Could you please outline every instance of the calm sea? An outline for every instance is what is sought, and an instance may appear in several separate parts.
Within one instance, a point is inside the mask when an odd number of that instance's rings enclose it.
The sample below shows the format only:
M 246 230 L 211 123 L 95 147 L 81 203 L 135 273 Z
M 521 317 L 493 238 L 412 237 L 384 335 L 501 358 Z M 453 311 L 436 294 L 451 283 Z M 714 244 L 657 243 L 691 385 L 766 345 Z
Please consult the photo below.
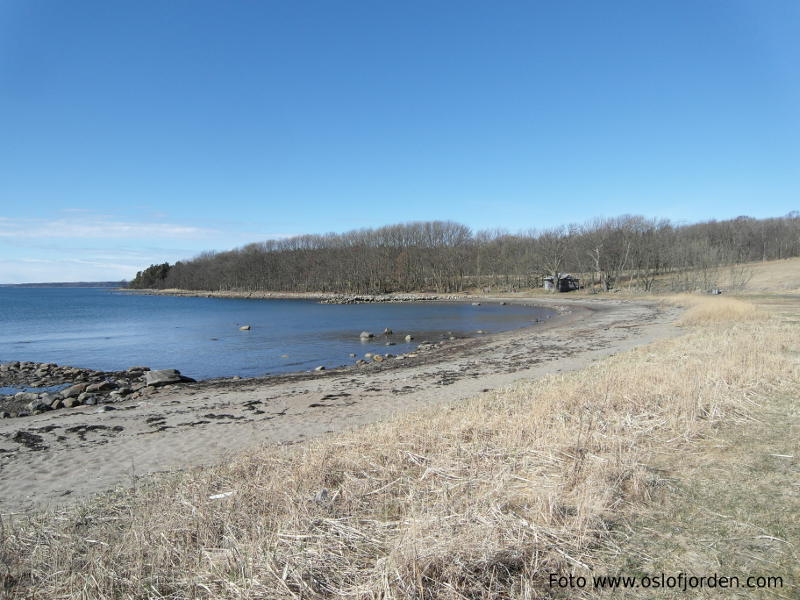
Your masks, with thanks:
M 97 288 L 0 288 L 0 363 L 18 360 L 54 363 L 108 371 L 143 365 L 153 368 L 177 368 L 185 375 L 198 379 L 239 375 L 244 377 L 312 369 L 322 364 L 329 368 L 354 362 L 348 353 L 387 352 L 398 354 L 412 350 L 422 339 L 437 341 L 451 332 L 457 336 L 474 335 L 475 331 L 497 332 L 525 326 L 552 314 L 550 310 L 532 307 L 446 303 L 331 305 L 303 300 L 254 300 L 130 295 Z M 377 338 L 366 343 L 359 340 L 361 330 L 373 331 Z M 387 326 L 395 332 L 390 338 L 380 335 Z M 409 332 L 416 339 L 409 344 L 402 339 Z M 238 330 L 244 324 L 251 325 L 251 331 Z M 386 348 L 387 340 L 397 344 Z

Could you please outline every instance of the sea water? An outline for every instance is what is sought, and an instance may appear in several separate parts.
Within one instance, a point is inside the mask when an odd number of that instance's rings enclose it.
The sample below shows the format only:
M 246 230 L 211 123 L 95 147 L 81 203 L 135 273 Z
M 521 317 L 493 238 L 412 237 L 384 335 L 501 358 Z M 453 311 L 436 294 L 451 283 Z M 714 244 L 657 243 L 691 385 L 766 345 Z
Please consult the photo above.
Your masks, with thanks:
M 411 351 L 423 340 L 434 342 L 450 337 L 476 336 L 478 330 L 490 333 L 528 326 L 553 316 L 550 309 L 517 305 L 423 302 L 416 303 L 324 304 L 311 300 L 201 298 L 139 295 L 98 288 L 32 288 L 0 287 L 0 363 L 14 361 L 48 362 L 106 371 L 123 370 L 133 365 L 179 369 L 183 374 L 196 379 L 237 376 L 248 377 L 313 369 L 320 365 L 329 368 L 353 363 L 352 352 L 361 358 L 365 352 L 398 354 Z M 364 330 L 375 333 L 375 337 L 363 342 L 358 335 Z M 386 327 L 394 332 L 390 337 L 382 334 Z M 415 338 L 410 343 L 403 340 L 408 333 Z M 248 332 L 239 328 L 249 324 Z

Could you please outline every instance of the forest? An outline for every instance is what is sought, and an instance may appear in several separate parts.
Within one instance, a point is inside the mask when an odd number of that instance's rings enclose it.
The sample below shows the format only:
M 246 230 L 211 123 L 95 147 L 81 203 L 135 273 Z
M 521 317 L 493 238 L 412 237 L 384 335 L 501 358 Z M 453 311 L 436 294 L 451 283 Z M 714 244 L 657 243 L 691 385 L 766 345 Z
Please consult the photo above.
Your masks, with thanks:
M 684 224 L 632 215 L 596 219 L 580 224 L 514 233 L 498 229 L 476 231 L 452 221 L 413 222 L 338 233 L 299 236 L 253 243 L 225 252 L 206 252 L 189 260 L 153 265 L 139 272 L 128 286 L 140 289 L 175 289 L 221 291 L 286 291 L 364 293 L 431 291 L 443 293 L 479 288 L 511 291 L 542 286 L 543 278 L 569 272 L 581 278 L 581 286 L 590 290 L 607 291 L 624 288 L 646 291 L 663 288 L 678 291 L 716 288 L 723 280 L 730 288 L 745 284 L 748 272 L 740 264 L 800 256 L 800 213 L 794 211 L 783 217 L 760 219 L 744 216 L 728 220 Z

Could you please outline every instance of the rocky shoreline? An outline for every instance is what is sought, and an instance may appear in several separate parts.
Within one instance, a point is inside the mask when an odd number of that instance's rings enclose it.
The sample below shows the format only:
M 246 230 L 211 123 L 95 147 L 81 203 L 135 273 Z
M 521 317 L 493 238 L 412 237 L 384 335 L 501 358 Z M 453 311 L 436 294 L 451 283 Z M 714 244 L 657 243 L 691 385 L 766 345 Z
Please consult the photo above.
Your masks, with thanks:
M 249 299 L 294 299 L 315 300 L 323 304 L 397 303 L 410 302 L 467 302 L 475 298 L 468 293 L 450 294 L 416 293 L 362 294 L 348 294 L 328 292 L 278 292 L 256 291 L 215 291 L 172 289 L 138 289 L 120 288 L 114 292 L 144 295 L 161 295 L 186 297 L 226 298 Z
M 249 381 L 239 376 L 213 379 L 198 382 L 174 369 L 153 370 L 144 366 L 133 366 L 124 371 L 97 371 L 90 369 L 46 363 L 17 361 L 0 365 L 0 387 L 29 389 L 12 394 L 0 394 L 0 419 L 30 416 L 53 410 L 89 405 L 99 405 L 99 410 L 114 410 L 109 404 L 125 401 L 151 397 L 160 392 L 173 392 L 192 384 L 197 388 L 202 388 L 205 384 L 216 386 L 223 384 Z M 447 343 L 458 339 L 450 335 L 436 342 L 422 340 L 414 351 L 401 354 L 367 352 L 361 357 L 351 353 L 353 364 L 341 366 L 331 370 L 337 372 L 369 366 L 376 368 L 388 366 L 388 362 L 396 362 L 413 359 L 440 349 Z M 265 375 L 256 379 L 270 378 L 275 380 L 320 374 L 327 371 L 323 365 L 312 370 L 280 375 Z M 362 336 L 376 337 L 368 332 L 362 332 Z M 386 346 L 395 345 L 389 341 Z M 479 330 L 478 335 L 485 333 Z
M 38 414 L 52 410 L 65 409 L 86 405 L 99 405 L 102 410 L 114 410 L 107 405 L 130 399 L 149 397 L 160 391 L 175 390 L 180 384 L 191 383 L 196 380 L 183 376 L 175 369 L 153 370 L 144 366 L 133 366 L 124 371 L 107 372 L 49 363 L 17 361 L 0 365 L 0 388 L 25 388 L 30 391 L 21 391 L 11 394 L 0 395 L 0 418 L 22 417 Z

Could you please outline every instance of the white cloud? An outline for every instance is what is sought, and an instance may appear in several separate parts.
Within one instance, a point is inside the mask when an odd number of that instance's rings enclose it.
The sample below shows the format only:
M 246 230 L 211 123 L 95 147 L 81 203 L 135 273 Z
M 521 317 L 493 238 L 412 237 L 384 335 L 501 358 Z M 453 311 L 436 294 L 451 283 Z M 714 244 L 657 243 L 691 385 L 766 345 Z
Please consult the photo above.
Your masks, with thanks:
M 88 238 L 103 239 L 132 239 L 161 238 L 202 239 L 216 236 L 222 233 L 214 229 L 164 222 L 146 222 L 126 221 L 94 216 L 85 218 L 64 218 L 48 220 L 36 219 L 20 219 L 0 218 L 0 238 L 61 238 L 84 239 Z

